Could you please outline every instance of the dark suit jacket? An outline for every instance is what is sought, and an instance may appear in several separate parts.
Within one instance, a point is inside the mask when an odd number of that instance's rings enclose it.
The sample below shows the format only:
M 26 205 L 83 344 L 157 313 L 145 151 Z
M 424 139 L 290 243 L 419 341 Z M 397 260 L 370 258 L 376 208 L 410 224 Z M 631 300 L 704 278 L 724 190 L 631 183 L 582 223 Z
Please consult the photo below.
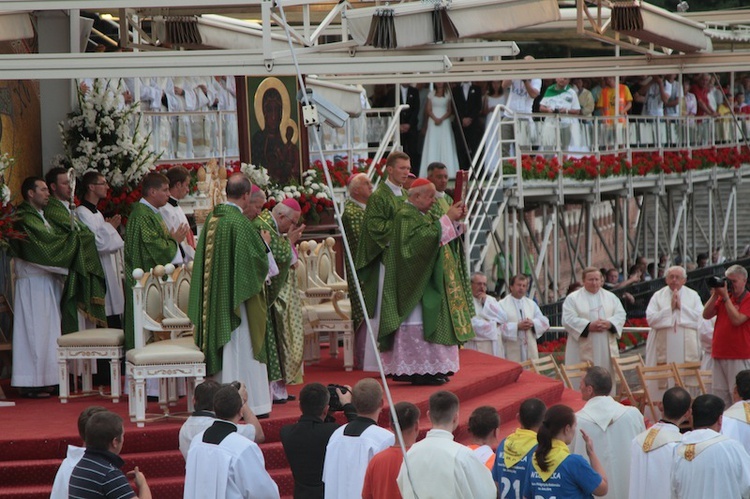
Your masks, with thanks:
M 419 155 L 418 146 L 419 135 L 418 132 L 418 119 L 420 111 L 420 103 L 419 92 L 416 88 L 409 86 L 407 89 L 407 97 L 405 103 L 401 98 L 401 84 L 394 89 L 389 90 L 387 97 L 388 106 L 395 106 L 395 92 L 399 92 L 399 101 L 403 104 L 409 104 L 409 109 L 403 110 L 400 114 L 400 120 L 401 124 L 410 124 L 409 132 L 401 134 L 401 142 L 404 150 L 412 159 L 412 168 Z M 417 162 L 416 166 L 418 170 L 419 165 Z
M 454 122 L 455 137 L 459 160 L 462 169 L 468 169 L 470 159 L 467 155 L 465 146 L 459 134 L 463 132 L 471 154 L 475 153 L 481 140 L 483 132 L 480 119 L 483 106 L 481 90 L 478 86 L 471 85 L 469 89 L 468 98 L 465 98 L 462 86 L 460 84 L 455 86 L 452 90 L 453 101 L 455 102 L 457 116 Z M 462 119 L 467 117 L 472 118 L 472 124 L 467 127 L 463 127 L 462 123 Z
M 295 481 L 294 495 L 295 499 L 324 499 L 324 484 L 322 480 L 323 467 L 327 444 L 331 436 L 340 425 L 334 421 L 330 422 L 313 417 L 302 415 L 297 423 L 282 427 L 280 431 L 280 438 Z M 348 404 L 343 408 L 348 421 L 357 417 L 352 404 Z

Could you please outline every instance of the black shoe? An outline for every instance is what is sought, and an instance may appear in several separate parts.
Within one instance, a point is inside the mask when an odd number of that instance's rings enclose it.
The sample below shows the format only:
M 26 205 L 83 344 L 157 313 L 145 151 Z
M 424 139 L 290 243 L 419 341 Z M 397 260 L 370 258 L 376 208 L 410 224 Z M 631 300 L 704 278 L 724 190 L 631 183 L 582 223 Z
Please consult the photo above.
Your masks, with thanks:
M 440 377 L 436 375 L 428 374 L 423 375 L 419 375 L 414 377 L 415 378 L 412 382 L 412 384 L 420 386 L 438 386 L 442 385 L 446 383 L 445 378 Z
M 400 382 L 413 382 L 417 375 L 393 375 L 392 377 L 393 381 Z
M 296 396 L 292 395 L 288 395 L 287 400 L 288 401 L 294 401 L 296 400 Z
M 275 399 L 271 402 L 274 404 L 286 404 L 288 400 L 288 398 L 283 398 L 285 399 Z
M 270 413 L 268 413 L 264 414 L 256 415 L 256 418 L 259 420 L 263 419 L 267 419 L 270 417 Z

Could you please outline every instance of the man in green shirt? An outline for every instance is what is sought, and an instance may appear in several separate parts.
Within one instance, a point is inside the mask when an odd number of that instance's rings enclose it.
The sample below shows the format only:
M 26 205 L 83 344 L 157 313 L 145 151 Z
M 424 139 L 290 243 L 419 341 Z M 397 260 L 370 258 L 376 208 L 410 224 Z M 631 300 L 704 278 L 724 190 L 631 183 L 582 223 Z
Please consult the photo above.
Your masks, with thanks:
M 278 274 L 270 278 L 270 282 L 266 287 L 266 295 L 269 315 L 266 325 L 266 348 L 268 376 L 272 397 L 275 403 L 283 403 L 290 399 L 285 385 L 301 383 L 304 352 L 304 335 L 300 300 L 295 269 L 297 261 L 296 244 L 305 228 L 305 224 L 297 225 L 301 215 L 301 207 L 296 200 L 288 198 L 275 206 L 272 211 L 264 210 L 253 222 L 258 230 L 270 232 L 269 245 L 278 269 Z
M 153 172 L 145 175 L 142 181 L 142 199 L 133 206 L 126 228 L 124 259 L 125 269 L 125 349 L 134 349 L 133 310 L 133 302 L 132 289 L 135 283 L 132 275 L 133 269 L 140 268 L 147 272 L 158 265 L 173 263 L 178 264 L 182 263 L 182 257 L 179 251 L 179 245 L 185 238 L 190 227 L 181 226 L 170 234 L 158 210 L 167 203 L 170 195 L 168 178 L 162 174 Z
M 72 191 L 68 174 L 64 168 L 57 167 L 50 170 L 44 177 L 51 195 L 44 209 L 44 216 L 55 230 L 70 237 L 79 249 L 66 278 L 63 291 L 62 334 L 74 332 L 80 330 L 107 326 L 105 306 L 106 285 L 103 270 L 96 247 L 95 236 L 88 227 L 77 219 L 70 206 Z
M 366 173 L 354 174 L 349 180 L 348 187 L 348 197 L 344 204 L 344 210 L 342 216 L 342 223 L 353 258 L 356 258 L 358 245 L 363 226 L 366 206 L 373 191 L 372 183 Z M 353 329 L 355 333 L 355 352 L 354 365 L 356 369 L 361 369 L 363 364 L 366 335 L 361 334 L 360 328 L 364 315 L 358 295 L 355 289 L 358 285 L 357 274 L 347 260 L 347 278 L 352 314 Z
M 271 402 L 265 363 L 267 309 L 265 283 L 269 269 L 267 249 L 261 234 L 244 213 L 250 203 L 251 184 L 244 174 L 238 173 L 229 177 L 226 188 L 227 202 L 216 206 L 207 217 L 197 245 L 192 276 L 188 314 L 195 326 L 195 342 L 205 354 L 207 373 L 221 383 L 240 381 L 246 385 L 248 393 L 248 405 L 255 414 L 263 415 L 271 412 Z
M 386 161 L 387 178 L 383 179 L 368 200 L 358 244 L 355 266 L 365 300 L 366 309 L 374 334 L 378 332 L 380 302 L 383 288 L 383 254 L 390 243 L 392 226 L 396 213 L 406 197 L 406 192 L 403 188 L 411 169 L 410 157 L 399 150 L 390 154 Z M 373 349 L 371 340 L 366 338 L 363 371 L 378 371 L 378 365 L 375 357 L 378 353 Z M 359 334 L 366 335 L 366 330 Z M 363 323 L 362 328 L 367 326 Z
M 450 294 L 454 291 L 445 286 L 445 255 L 440 249 L 460 235 L 463 227 L 457 222 L 465 216 L 466 208 L 461 202 L 453 204 L 448 211 L 437 220 L 429 213 L 435 201 L 436 187 L 425 179 L 416 179 L 409 191 L 408 200 L 397 213 L 393 223 L 390 246 L 384 257 L 385 273 L 379 331 L 381 357 L 386 373 L 394 375 L 395 381 L 410 381 L 415 384 L 439 385 L 447 382 L 447 374 L 459 370 L 458 346 L 474 336 L 473 330 L 464 331 L 456 329 L 452 320 Z

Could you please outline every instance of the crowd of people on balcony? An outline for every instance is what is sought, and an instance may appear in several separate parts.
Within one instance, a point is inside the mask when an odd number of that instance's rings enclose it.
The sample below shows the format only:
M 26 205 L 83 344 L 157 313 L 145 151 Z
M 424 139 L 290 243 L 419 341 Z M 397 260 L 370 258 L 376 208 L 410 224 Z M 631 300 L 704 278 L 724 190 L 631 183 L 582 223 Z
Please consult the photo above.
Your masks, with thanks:
M 731 115 L 745 115 L 750 113 L 750 103 L 746 103 L 745 95 L 750 92 L 750 75 L 746 74 L 737 78 L 734 88 L 714 75 L 703 73 L 679 77 L 675 74 L 623 77 L 617 86 L 615 77 L 589 78 L 569 78 L 564 76 L 547 80 L 537 78 L 482 82 L 444 83 L 399 85 L 399 103 L 409 105 L 409 109 L 401 112 L 401 143 L 405 152 L 415 159 L 412 163 L 417 176 L 430 162 L 441 162 L 466 169 L 477 150 L 482 136 L 487 128 L 499 126 L 490 118 L 497 105 L 506 106 L 501 116 L 507 120 L 518 114 L 516 126 L 503 129 L 503 147 L 496 147 L 498 137 L 488 137 L 485 146 L 486 155 L 501 153 L 504 159 L 513 154 L 514 148 L 508 139 L 514 139 L 521 149 L 535 150 L 555 148 L 559 129 L 561 150 L 574 153 L 594 150 L 593 125 L 597 117 L 623 116 L 619 123 L 630 122 L 630 143 L 643 146 L 687 144 L 687 138 L 677 128 L 679 118 L 692 118 L 690 144 L 703 143 L 711 140 L 711 132 L 701 127 L 702 117 L 727 118 L 720 121 L 712 135 L 715 143 L 731 140 Z M 396 87 L 376 84 L 368 101 L 373 108 L 395 107 Z M 625 141 L 624 126 L 613 128 L 611 120 L 598 119 L 601 125 L 599 143 L 605 147 L 614 142 L 616 133 L 619 144 Z M 654 118 L 666 119 L 658 132 L 653 125 Z M 553 120 L 543 114 L 557 115 Z M 451 166 L 451 178 L 457 169 Z

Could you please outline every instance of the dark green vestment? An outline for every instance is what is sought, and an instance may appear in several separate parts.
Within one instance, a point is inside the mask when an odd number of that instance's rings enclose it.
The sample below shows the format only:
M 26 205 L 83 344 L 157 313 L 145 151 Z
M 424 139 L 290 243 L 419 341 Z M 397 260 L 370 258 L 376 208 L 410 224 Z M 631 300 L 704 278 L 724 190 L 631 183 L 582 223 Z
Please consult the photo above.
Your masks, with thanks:
M 407 193 L 402 189 L 403 196 L 399 197 L 395 195 L 384 179 L 369 198 L 360 235 L 355 263 L 356 271 L 361 284 L 368 316 L 373 318 L 377 302 L 380 264 L 383 260 L 383 253 L 388 246 L 391 239 L 391 229 L 396 213 L 406 199 Z
M 268 319 L 266 329 L 266 350 L 268 358 L 268 371 L 269 381 L 281 380 L 288 384 L 301 382 L 304 347 L 304 333 L 302 327 L 302 313 L 295 272 L 290 267 L 293 257 L 293 251 L 288 239 L 278 232 L 276 223 L 270 211 L 265 210 L 253 221 L 258 231 L 264 230 L 269 231 L 271 238 L 269 245 L 280 273 L 271 278 L 267 288 Z
M 231 333 L 241 325 L 240 307 L 246 307 L 253 353 L 256 360 L 264 362 L 266 310 L 265 279 L 268 273 L 268 259 L 265 246 L 257 230 L 235 205 L 222 204 L 215 207 L 206 219 L 197 245 L 191 282 L 188 314 L 195 327 L 194 332 L 195 343 L 205 354 L 208 375 L 212 375 L 222 370 L 222 349 L 231 339 Z
M 345 203 L 342 215 L 342 222 L 347 238 L 353 258 L 356 258 L 360 236 L 364 222 L 365 210 L 358 204 L 349 198 Z M 355 290 L 358 282 L 356 278 L 357 274 L 347 260 L 347 279 L 353 324 L 355 332 L 365 317 L 358 296 Z
M 102 327 L 107 326 L 105 304 L 106 285 L 104 273 L 96 247 L 95 236 L 88 227 L 75 217 L 71 218 L 71 213 L 58 198 L 50 197 L 47 205 L 44 210 L 44 216 L 54 230 L 68 238 L 69 243 L 78 249 L 65 281 L 61 306 L 62 328 L 62 334 L 79 331 L 78 311 L 80 310 L 87 319 Z
M 133 295 L 132 290 L 135 282 L 132 276 L 133 269 L 140 268 L 147 272 L 158 265 L 165 265 L 171 262 L 174 258 L 178 249 L 177 241 L 171 237 L 161 216 L 143 202 L 134 203 L 127 223 L 124 252 L 125 276 L 125 314 L 124 318 L 125 330 L 125 349 L 134 349 L 133 310 Z
M 418 304 L 422 304 L 422 311 L 424 338 L 427 342 L 445 345 L 458 345 L 466 340 L 457 336 L 452 322 L 448 293 L 445 287 L 444 264 L 444 255 L 440 246 L 442 229 L 439 221 L 429 214 L 424 214 L 411 204 L 405 203 L 396 215 L 393 225 L 391 242 L 384 259 L 385 269 L 384 288 L 380 318 L 379 340 L 381 352 L 390 349 L 393 342 L 393 336 Z

